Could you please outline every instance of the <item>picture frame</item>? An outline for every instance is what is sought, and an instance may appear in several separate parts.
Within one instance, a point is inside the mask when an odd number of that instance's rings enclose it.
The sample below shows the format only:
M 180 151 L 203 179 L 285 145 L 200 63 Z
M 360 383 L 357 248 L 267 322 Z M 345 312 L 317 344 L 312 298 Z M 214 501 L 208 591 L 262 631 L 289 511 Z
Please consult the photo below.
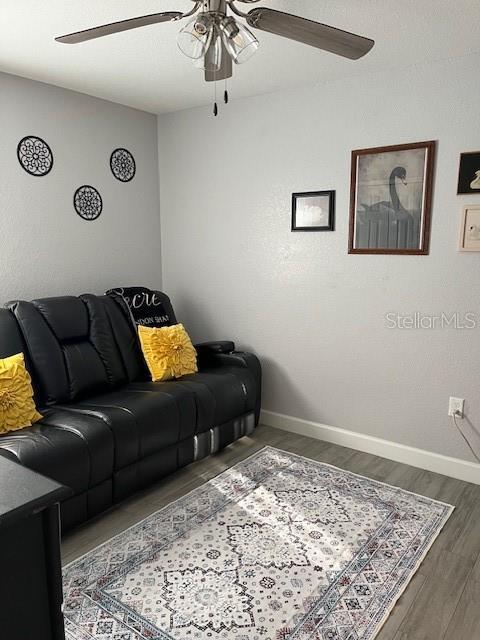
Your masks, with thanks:
M 291 232 L 335 231 L 335 205 L 336 193 L 333 189 L 325 191 L 303 192 L 292 194 L 292 215 Z
M 480 204 L 474 205 L 467 205 L 463 208 L 460 229 L 460 233 L 459 250 L 462 252 L 480 252 Z
M 427 255 L 429 251 L 433 183 L 436 149 L 436 141 L 421 142 L 356 150 L 352 151 L 350 219 L 349 234 L 349 254 L 370 254 Z
M 474 152 L 465 152 L 460 155 L 457 195 L 467 195 L 476 194 L 480 195 L 480 151 Z

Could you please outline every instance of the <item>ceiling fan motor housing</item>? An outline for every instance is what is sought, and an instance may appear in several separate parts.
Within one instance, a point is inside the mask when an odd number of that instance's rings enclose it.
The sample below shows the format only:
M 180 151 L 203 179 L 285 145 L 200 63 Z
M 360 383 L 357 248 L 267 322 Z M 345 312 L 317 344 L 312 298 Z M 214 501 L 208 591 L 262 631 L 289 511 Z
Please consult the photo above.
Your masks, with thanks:
M 204 11 L 206 12 L 219 14 L 226 15 L 227 9 L 227 5 L 226 0 L 205 0 L 204 5 Z

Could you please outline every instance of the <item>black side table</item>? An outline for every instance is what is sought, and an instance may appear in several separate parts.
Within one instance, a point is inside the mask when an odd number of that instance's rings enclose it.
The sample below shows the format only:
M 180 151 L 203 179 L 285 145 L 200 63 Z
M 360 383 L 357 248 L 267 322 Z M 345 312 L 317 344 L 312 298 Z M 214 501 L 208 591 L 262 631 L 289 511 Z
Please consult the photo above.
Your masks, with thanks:
M 60 546 L 59 502 L 71 494 L 71 490 L 0 455 L 0 637 L 10 640 L 65 640 L 62 606 L 63 599 Z

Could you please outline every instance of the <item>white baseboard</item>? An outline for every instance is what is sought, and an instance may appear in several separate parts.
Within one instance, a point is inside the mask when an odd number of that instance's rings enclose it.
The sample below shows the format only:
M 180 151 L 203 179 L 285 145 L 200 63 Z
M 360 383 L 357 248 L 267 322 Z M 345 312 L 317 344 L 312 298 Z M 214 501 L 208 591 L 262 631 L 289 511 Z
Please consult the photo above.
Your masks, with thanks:
M 262 410 L 260 419 L 260 423 L 269 426 L 369 453 L 375 455 L 471 483 L 480 484 L 480 464 L 446 456 L 385 440 L 375 437 L 323 424 L 313 422 L 269 411 Z

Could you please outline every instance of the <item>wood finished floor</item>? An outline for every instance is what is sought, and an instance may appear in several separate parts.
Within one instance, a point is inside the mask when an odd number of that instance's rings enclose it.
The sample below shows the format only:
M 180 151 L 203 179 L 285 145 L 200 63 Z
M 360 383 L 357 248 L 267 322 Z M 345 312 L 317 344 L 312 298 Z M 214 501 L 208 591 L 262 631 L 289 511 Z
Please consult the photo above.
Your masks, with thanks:
M 123 502 L 98 518 L 79 528 L 64 538 L 62 549 L 63 562 L 68 563 L 220 473 L 264 446 L 269 445 L 327 463 L 454 505 L 456 509 L 377 637 L 377 640 L 480 640 L 480 486 L 474 485 L 364 453 L 260 425 L 252 437 L 242 439 L 215 456 L 208 458 L 179 471 L 163 481 Z

